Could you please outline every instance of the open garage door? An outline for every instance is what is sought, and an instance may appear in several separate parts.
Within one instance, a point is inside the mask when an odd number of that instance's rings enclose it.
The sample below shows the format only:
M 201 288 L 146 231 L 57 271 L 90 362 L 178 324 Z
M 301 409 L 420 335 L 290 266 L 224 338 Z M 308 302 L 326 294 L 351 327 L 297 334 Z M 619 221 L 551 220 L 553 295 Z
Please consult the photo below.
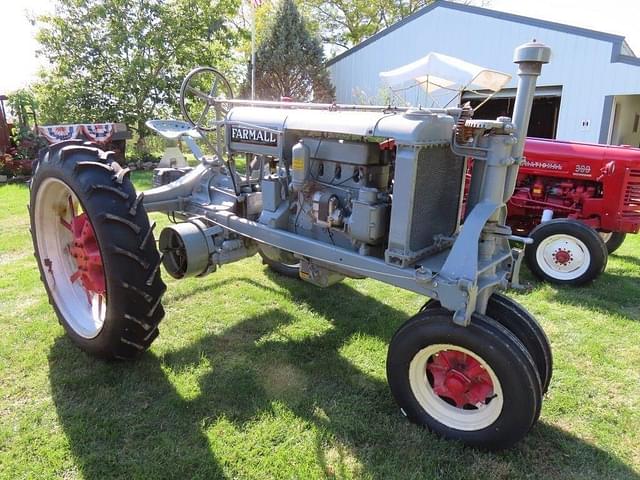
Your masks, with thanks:
M 556 138 L 558 119 L 561 101 L 562 86 L 555 87 L 540 87 L 536 90 L 529 127 L 527 134 L 528 137 L 548 138 L 552 139 Z M 503 89 L 478 109 L 477 117 L 491 119 L 501 116 L 512 116 L 515 99 L 516 89 Z M 469 101 L 473 107 L 478 106 L 490 92 L 467 92 L 462 93 L 462 103 Z
M 606 143 L 614 145 L 629 145 L 635 147 L 640 147 L 640 95 L 621 95 L 613 97 L 613 110 L 610 121 L 609 134 Z

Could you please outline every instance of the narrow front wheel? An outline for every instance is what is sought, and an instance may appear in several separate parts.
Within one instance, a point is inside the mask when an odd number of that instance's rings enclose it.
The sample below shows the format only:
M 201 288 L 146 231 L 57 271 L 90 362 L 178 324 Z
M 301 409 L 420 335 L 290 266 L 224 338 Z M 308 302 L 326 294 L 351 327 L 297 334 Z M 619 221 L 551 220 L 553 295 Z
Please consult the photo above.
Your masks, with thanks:
M 475 447 L 492 450 L 510 447 L 525 435 L 539 416 L 542 392 L 541 382 L 532 358 L 519 340 L 504 327 L 487 316 L 475 314 L 469 327 L 456 326 L 451 319 L 451 312 L 442 308 L 430 308 L 413 317 L 398 330 L 390 344 L 387 361 L 387 375 L 391 391 L 402 411 L 412 422 L 425 426 L 443 437 L 458 440 Z
M 505 295 L 495 292 L 490 296 L 485 314 L 499 323 L 512 333 L 523 345 L 531 356 L 537 369 L 541 382 L 543 394 L 547 392 L 552 377 L 553 365 L 552 353 L 549 340 L 541 325 L 537 321 L 522 305 Z M 421 311 L 432 309 L 442 308 L 440 302 L 431 298 L 422 308 Z

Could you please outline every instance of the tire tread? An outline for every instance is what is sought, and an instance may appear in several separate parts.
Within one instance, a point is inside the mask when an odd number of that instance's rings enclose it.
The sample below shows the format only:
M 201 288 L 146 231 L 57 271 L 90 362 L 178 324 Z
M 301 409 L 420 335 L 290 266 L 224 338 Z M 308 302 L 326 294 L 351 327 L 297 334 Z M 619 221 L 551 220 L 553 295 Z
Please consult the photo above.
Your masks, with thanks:
M 134 187 L 126 174 L 128 169 L 122 169 L 113 159 L 113 152 L 105 152 L 94 144 L 73 140 L 52 145 L 40 159 L 31 183 L 31 196 L 30 205 L 34 205 L 39 186 L 44 179 L 53 176 L 63 181 L 78 197 L 94 228 L 105 266 L 105 276 L 111 271 L 111 277 L 107 277 L 107 317 L 104 327 L 94 339 L 86 339 L 76 334 L 61 315 L 46 284 L 49 302 L 53 305 L 59 320 L 73 341 L 86 352 L 101 358 L 129 360 L 138 356 L 150 346 L 159 333 L 158 326 L 164 316 L 161 300 L 166 290 L 159 271 L 160 259 L 153 236 L 155 224 L 150 224 L 143 203 L 143 193 L 136 195 Z M 41 278 L 45 278 L 46 266 L 42 264 L 38 250 L 36 235 L 32 234 L 33 242 Z M 31 229 L 35 234 L 34 208 L 30 208 Z M 114 228 L 120 224 L 125 228 Z
M 518 441 L 528 432 L 539 417 L 542 399 L 542 389 L 540 377 L 533 360 L 522 343 L 505 327 L 498 322 L 484 315 L 474 314 L 470 327 L 461 327 L 452 323 L 451 312 L 441 307 L 429 308 L 409 319 L 397 331 L 390 343 L 387 360 L 387 376 L 392 393 L 401 409 L 410 421 L 426 427 L 443 437 L 461 441 L 467 445 L 485 450 L 498 450 L 509 447 Z M 470 431 L 457 430 L 441 423 L 432 417 L 421 407 L 412 393 L 408 378 L 408 370 L 411 359 L 419 350 L 432 343 L 454 343 L 459 341 L 477 343 L 475 348 L 486 349 L 510 365 L 507 369 L 504 363 L 493 363 L 492 368 L 502 368 L 503 382 L 510 375 L 516 375 L 509 380 L 516 383 L 511 385 L 512 390 L 510 394 L 525 401 L 518 402 L 510 398 L 511 407 L 520 410 L 503 410 L 495 423 L 480 430 Z

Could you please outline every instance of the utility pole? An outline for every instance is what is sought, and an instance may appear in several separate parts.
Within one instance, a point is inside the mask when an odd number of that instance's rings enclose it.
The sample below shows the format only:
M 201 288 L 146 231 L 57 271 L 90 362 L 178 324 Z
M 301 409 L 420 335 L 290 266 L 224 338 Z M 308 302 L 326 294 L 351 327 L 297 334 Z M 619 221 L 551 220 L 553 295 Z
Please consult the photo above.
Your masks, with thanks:
M 255 100 L 255 72 L 256 68 L 255 49 L 256 23 L 256 13 L 257 7 L 261 5 L 261 0 L 252 0 L 251 4 L 252 8 L 252 22 L 251 45 L 251 100 Z

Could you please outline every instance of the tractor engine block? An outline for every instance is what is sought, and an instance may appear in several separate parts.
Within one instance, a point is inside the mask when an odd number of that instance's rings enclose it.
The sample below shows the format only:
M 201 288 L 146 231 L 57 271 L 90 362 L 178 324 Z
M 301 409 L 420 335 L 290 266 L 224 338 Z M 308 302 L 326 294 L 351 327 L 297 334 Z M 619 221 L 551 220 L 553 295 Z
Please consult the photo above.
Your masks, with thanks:
M 369 249 L 380 245 L 388 228 L 392 186 L 390 174 L 395 152 L 389 145 L 308 137 L 304 137 L 293 147 L 292 176 L 292 188 L 295 194 L 291 212 L 288 218 L 287 230 L 350 249 L 357 248 Z M 276 206 L 273 202 L 264 202 L 263 220 L 268 221 Z M 277 183 L 277 177 L 270 180 Z
M 562 180 L 558 178 L 539 176 L 520 175 L 514 194 L 509 203 L 510 224 L 519 232 L 527 232 L 531 230 L 537 225 L 544 210 L 553 210 L 554 214 L 558 216 L 577 219 L 583 217 L 583 208 L 587 200 L 602 197 L 602 185 L 597 182 L 587 180 L 571 179 Z

